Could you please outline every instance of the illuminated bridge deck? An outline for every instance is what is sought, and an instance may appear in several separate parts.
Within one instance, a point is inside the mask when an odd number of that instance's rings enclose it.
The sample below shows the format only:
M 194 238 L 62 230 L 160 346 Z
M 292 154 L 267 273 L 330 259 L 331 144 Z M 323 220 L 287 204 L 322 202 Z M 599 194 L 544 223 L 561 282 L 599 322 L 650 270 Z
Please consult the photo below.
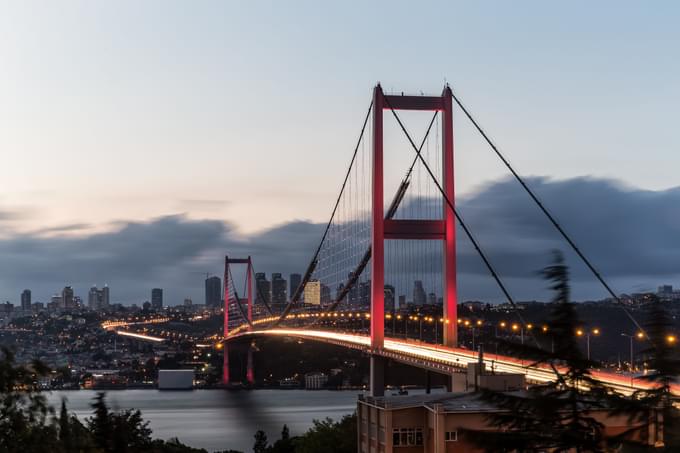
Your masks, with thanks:
M 459 371 L 469 363 L 478 360 L 478 354 L 466 349 L 445 347 L 412 340 L 385 338 L 384 349 L 377 351 L 370 349 L 370 336 L 315 330 L 291 329 L 271 329 L 242 332 L 229 337 L 229 340 L 251 336 L 267 336 L 290 337 L 318 341 L 377 354 L 396 361 L 424 369 L 447 374 Z M 525 374 L 529 381 L 539 383 L 555 380 L 555 374 L 548 366 L 532 366 L 532 362 L 501 355 L 485 353 L 484 361 L 488 369 L 498 372 Z M 628 376 L 603 371 L 593 370 L 592 374 L 595 378 L 621 393 L 628 394 L 635 390 L 649 388 L 649 383 L 639 379 L 632 379 Z M 673 394 L 680 395 L 680 386 L 673 387 Z

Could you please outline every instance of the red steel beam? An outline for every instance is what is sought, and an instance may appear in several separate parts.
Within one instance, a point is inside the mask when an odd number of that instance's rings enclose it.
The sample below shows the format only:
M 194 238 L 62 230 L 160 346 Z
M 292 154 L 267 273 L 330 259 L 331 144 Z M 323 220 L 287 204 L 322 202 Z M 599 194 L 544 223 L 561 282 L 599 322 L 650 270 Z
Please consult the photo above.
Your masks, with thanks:
M 446 226 L 444 221 L 440 220 L 398 220 L 388 219 L 384 221 L 384 235 L 385 239 L 405 239 L 442 240 L 446 238 Z
M 414 96 L 384 95 L 385 102 L 384 109 L 388 109 L 392 108 L 396 110 L 414 110 L 427 111 L 444 110 L 444 103 L 442 97 L 426 96 Z
M 452 208 L 443 200 L 445 230 L 445 239 L 443 243 L 443 253 L 444 257 L 443 270 L 444 290 L 443 305 L 443 314 L 448 323 L 444 323 L 444 345 L 450 347 L 457 347 L 457 304 L 456 239 L 456 219 Z M 442 115 L 443 186 L 446 197 L 455 207 L 453 120 L 452 93 L 447 85 L 442 94 L 442 100 L 444 104 Z

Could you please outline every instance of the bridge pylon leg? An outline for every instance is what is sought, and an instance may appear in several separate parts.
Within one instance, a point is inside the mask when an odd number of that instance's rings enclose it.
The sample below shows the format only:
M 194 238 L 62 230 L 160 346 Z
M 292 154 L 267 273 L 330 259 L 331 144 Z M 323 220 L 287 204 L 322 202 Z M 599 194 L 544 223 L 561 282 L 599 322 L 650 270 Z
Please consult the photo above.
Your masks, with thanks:
M 226 386 L 230 384 L 229 361 L 229 350 L 228 343 L 224 342 L 223 351 L 223 367 L 222 384 Z
M 246 379 L 249 385 L 253 385 L 255 381 L 254 378 L 253 355 L 252 347 L 250 346 L 248 347 L 247 356 L 247 362 Z
M 386 360 L 384 357 L 377 355 L 371 355 L 370 362 L 370 396 L 377 397 L 384 396 L 385 382 L 385 368 Z

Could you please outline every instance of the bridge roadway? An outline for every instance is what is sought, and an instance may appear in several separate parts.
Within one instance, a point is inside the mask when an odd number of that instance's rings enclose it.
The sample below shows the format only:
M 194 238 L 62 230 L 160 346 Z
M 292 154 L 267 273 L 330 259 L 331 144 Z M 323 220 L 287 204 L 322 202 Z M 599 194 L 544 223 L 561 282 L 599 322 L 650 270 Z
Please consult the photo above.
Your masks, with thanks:
M 276 329 L 245 331 L 229 337 L 229 341 L 240 338 L 258 336 L 289 337 L 317 341 L 341 346 L 385 357 L 406 364 L 440 373 L 449 374 L 461 371 L 468 363 L 478 360 L 478 354 L 468 349 L 446 347 L 412 340 L 385 338 L 384 349 L 375 351 L 370 348 L 370 336 L 319 330 L 289 329 Z M 533 362 L 485 352 L 484 359 L 487 369 L 499 372 L 525 374 L 528 381 L 538 383 L 552 381 L 555 377 L 554 373 L 547 365 L 532 365 Z M 623 375 L 593 369 L 592 375 L 597 379 L 621 394 L 630 394 L 635 390 L 649 388 L 649 383 Z M 672 392 L 676 395 L 680 395 L 680 386 L 675 385 Z

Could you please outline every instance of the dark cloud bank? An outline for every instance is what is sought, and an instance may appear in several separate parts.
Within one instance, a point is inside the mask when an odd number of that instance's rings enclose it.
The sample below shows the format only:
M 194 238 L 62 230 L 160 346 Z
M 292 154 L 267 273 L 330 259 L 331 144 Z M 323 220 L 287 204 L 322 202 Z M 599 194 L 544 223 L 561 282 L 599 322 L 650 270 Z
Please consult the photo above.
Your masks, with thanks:
M 45 237 L 38 234 L 14 236 L 0 240 L 0 298 L 17 303 L 21 289 L 32 288 L 35 300 L 47 301 L 49 296 L 67 284 L 74 285 L 77 294 L 85 297 L 91 284 L 110 284 L 113 301 L 131 303 L 148 300 L 151 287 L 165 287 L 167 304 L 176 304 L 186 296 L 202 302 L 205 272 L 221 274 L 223 255 L 242 256 L 253 255 L 257 272 L 303 272 L 323 229 L 323 225 L 297 221 L 275 226 L 258 234 L 243 237 L 236 232 L 231 224 L 212 220 L 195 221 L 177 214 L 142 223 L 120 222 L 117 231 L 82 237 Z M 556 181 L 534 178 L 529 183 L 607 279 L 621 292 L 650 289 L 664 282 L 680 285 L 680 188 L 661 191 L 646 191 L 624 187 L 612 181 L 584 178 Z M 551 250 L 568 248 L 513 180 L 503 180 L 485 187 L 473 195 L 459 201 L 460 211 L 516 297 L 520 299 L 546 298 L 544 286 L 535 272 L 549 262 Z M 469 244 L 459 230 L 459 284 L 462 297 L 466 299 L 484 298 L 500 301 L 501 296 Z M 566 254 L 573 270 L 575 298 L 598 298 L 606 295 L 573 256 Z

